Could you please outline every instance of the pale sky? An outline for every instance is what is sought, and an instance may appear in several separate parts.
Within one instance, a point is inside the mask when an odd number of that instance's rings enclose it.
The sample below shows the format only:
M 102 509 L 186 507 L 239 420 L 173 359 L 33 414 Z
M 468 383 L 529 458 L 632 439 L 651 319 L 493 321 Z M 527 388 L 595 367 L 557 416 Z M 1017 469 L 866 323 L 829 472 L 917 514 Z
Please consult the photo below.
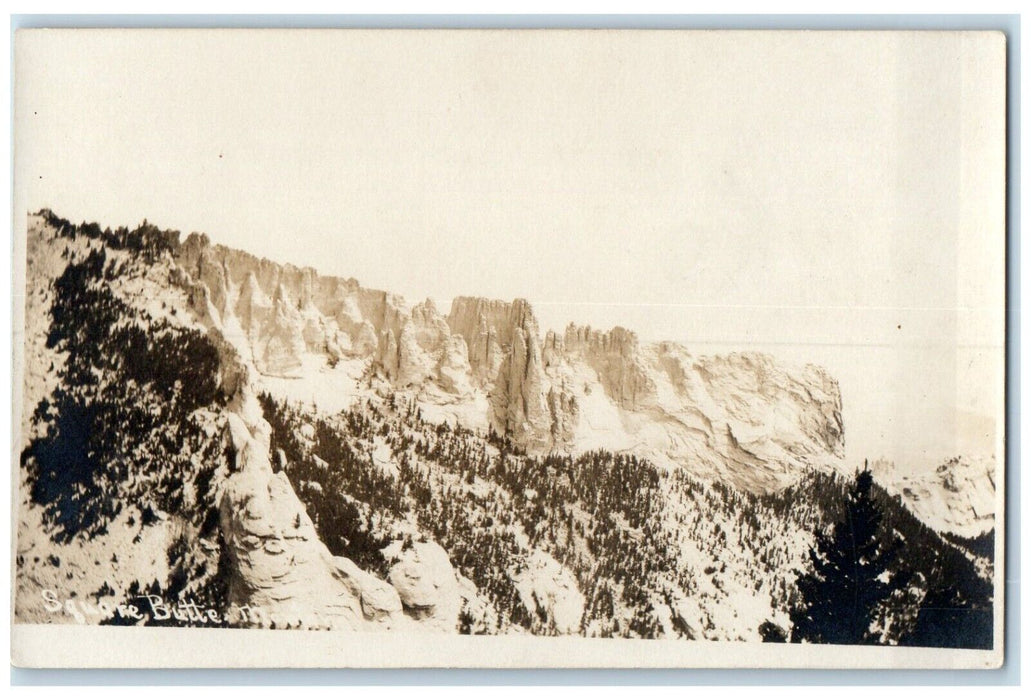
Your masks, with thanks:
M 842 382 L 848 458 L 883 457 L 925 466 L 957 453 L 995 453 L 1002 406 L 1004 251 L 1004 43 L 1000 34 L 563 32 L 93 31 L 19 32 L 16 60 L 16 213 L 48 206 L 64 217 L 115 226 L 149 220 L 163 227 L 206 232 L 217 242 L 399 293 L 414 302 L 430 296 L 442 306 L 457 294 L 530 299 L 544 327 L 561 328 L 569 321 L 634 328 L 645 339 L 681 341 L 694 351 L 762 349 L 790 360 L 821 363 Z

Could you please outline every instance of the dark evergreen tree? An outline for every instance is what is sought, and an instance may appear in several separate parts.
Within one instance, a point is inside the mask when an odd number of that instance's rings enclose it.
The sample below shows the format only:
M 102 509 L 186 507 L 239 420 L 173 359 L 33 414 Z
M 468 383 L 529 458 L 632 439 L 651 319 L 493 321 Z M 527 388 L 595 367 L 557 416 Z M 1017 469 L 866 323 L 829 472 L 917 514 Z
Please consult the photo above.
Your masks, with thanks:
M 885 542 L 877 535 L 883 512 L 871 496 L 872 476 L 866 467 L 856 475 L 846 500 L 844 517 L 826 531 L 817 532 L 815 546 L 810 549 L 811 571 L 800 574 L 797 583 L 799 601 L 790 614 L 793 625 L 791 641 L 845 644 L 870 644 L 878 641 L 870 629 L 879 605 L 891 595 L 893 587 L 885 575 L 896 550 L 896 542 Z
M 787 633 L 783 628 L 769 620 L 768 620 L 759 625 L 759 631 L 763 642 L 770 643 L 783 643 L 787 641 Z
M 967 569 L 956 565 L 953 560 L 962 558 L 962 554 L 951 550 L 930 570 L 927 592 L 920 605 L 916 623 L 910 634 L 901 640 L 902 644 L 916 646 L 991 649 L 994 642 L 992 594 L 991 583 L 974 575 Z

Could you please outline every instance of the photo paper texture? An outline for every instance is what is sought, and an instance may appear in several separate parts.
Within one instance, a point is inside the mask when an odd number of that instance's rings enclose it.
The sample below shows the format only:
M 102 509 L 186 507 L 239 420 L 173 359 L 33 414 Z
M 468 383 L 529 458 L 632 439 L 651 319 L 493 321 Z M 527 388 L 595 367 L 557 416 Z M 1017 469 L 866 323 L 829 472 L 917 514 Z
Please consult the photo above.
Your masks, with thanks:
M 991 32 L 156 30 L 19 30 L 15 50 L 15 559 L 13 649 L 16 663 L 32 666 L 997 667 L 1003 659 L 1005 207 L 1005 36 Z

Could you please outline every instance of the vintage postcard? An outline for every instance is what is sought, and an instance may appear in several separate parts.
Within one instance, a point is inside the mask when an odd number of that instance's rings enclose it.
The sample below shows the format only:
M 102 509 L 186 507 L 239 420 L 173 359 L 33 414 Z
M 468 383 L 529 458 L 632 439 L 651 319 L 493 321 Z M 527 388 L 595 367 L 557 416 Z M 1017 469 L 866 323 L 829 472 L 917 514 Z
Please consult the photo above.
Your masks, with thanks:
M 995 668 L 1003 657 L 1006 37 L 996 32 L 145 30 L 19 30 L 15 49 L 15 361 L 13 661 L 21 666 L 566 667 Z

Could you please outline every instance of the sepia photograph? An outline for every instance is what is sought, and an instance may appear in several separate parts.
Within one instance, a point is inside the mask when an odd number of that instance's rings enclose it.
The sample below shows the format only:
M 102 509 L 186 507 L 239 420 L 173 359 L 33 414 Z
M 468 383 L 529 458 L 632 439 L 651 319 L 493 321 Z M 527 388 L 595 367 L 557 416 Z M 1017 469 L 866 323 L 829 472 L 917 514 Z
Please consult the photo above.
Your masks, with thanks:
M 14 44 L 14 373 L 12 654 L 18 666 L 999 668 L 1003 661 L 1005 497 L 1006 37 L 998 31 L 849 31 L 19 29 Z

